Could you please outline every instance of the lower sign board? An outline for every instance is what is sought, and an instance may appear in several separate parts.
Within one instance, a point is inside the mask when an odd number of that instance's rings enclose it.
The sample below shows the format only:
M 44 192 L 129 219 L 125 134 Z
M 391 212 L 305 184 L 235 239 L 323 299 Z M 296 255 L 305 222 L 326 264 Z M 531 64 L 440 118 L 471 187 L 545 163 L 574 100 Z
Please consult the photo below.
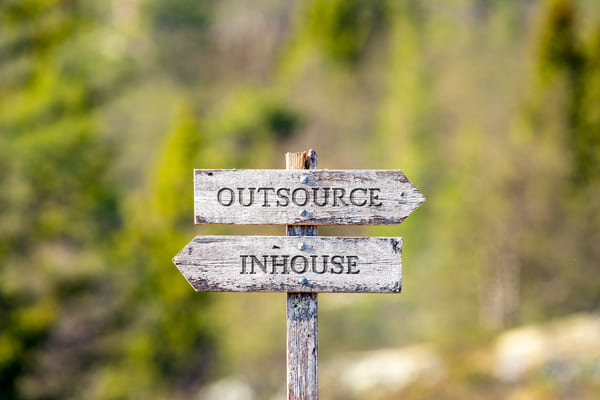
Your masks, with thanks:
M 275 236 L 198 236 L 189 243 L 172 261 L 196 291 L 273 292 L 341 292 L 398 293 L 401 289 L 401 260 L 402 238 L 364 237 L 359 238 L 304 236 L 285 237 Z

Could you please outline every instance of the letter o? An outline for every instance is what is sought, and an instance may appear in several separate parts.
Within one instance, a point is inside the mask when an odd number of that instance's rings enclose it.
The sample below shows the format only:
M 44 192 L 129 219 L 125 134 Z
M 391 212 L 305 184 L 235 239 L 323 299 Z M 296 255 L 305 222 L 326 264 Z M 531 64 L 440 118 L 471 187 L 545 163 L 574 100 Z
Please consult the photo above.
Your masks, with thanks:
M 217 193 L 217 200 L 221 205 L 226 206 L 230 206 L 233 204 L 234 200 L 234 192 L 232 189 L 228 188 L 221 188 Z M 223 202 L 222 195 L 223 191 L 229 191 L 230 193 L 230 197 L 228 203 Z
M 292 270 L 296 273 L 300 274 L 305 273 L 308 267 L 308 261 L 304 256 L 298 255 L 293 257 L 290 261 L 290 266 Z M 303 265 L 304 263 L 302 270 L 297 270 L 295 265 L 298 258 L 302 259 Z
M 303 206 L 307 204 L 309 198 L 309 194 L 307 190 L 303 188 L 296 188 L 292 193 L 292 201 L 295 205 L 299 206 Z M 303 203 L 299 203 L 297 200 L 297 194 L 299 191 L 303 191 L 305 196 L 304 199 Z

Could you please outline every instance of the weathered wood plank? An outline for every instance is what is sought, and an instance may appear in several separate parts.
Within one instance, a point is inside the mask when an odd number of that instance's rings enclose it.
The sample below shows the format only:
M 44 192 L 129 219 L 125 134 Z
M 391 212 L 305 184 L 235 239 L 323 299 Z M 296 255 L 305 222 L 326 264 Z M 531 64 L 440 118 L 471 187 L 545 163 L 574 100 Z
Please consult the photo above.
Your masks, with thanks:
M 194 188 L 195 198 L 195 223 L 200 224 L 265 224 L 310 225 L 366 224 L 378 225 L 399 224 L 426 199 L 400 170 L 287 170 L 195 170 Z
M 199 291 L 280 292 L 304 292 L 308 293 L 331 292 L 361 292 L 382 293 L 401 292 L 401 238 L 379 237 L 352 238 L 348 237 L 272 236 L 198 236 L 189 243 L 173 260 L 177 267 L 195 289 Z
M 318 295 L 309 293 L 288 293 L 287 298 L 287 372 L 288 400 L 318 400 L 318 340 L 317 336 L 318 330 Z

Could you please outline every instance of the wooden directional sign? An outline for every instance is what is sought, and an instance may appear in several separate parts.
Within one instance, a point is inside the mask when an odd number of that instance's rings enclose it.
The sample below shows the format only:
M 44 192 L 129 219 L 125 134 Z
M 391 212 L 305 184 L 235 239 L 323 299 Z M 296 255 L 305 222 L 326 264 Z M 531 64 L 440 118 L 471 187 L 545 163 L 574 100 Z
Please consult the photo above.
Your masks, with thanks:
M 173 260 L 179 270 L 197 291 L 280 292 L 401 292 L 401 238 L 350 238 L 307 236 L 286 237 L 274 236 L 197 236 Z
M 257 224 L 318 225 L 363 224 L 380 225 L 399 224 L 426 199 L 400 170 L 315 170 L 195 170 L 194 188 L 195 198 L 195 223 L 200 224 Z
M 196 291 L 277 292 L 287 292 L 287 372 L 288 400 L 318 400 L 317 292 L 358 292 L 397 293 L 401 291 L 402 238 L 350 238 L 317 236 L 317 225 L 364 224 L 399 224 L 426 199 L 400 170 L 318 170 L 316 152 L 286 153 L 286 170 L 194 170 L 195 223 L 200 224 L 286 224 L 287 236 L 197 236 L 172 261 Z

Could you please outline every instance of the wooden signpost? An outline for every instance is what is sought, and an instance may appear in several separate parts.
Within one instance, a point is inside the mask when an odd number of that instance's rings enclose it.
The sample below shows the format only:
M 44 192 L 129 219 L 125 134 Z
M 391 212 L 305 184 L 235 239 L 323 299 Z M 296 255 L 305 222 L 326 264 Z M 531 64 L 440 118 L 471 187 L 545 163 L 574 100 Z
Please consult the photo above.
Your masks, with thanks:
M 287 382 L 289 399 L 318 399 L 317 292 L 396 293 L 401 292 L 401 238 L 380 238 L 317 237 L 317 225 L 358 224 L 399 224 L 426 199 L 400 170 L 317 170 L 317 154 L 311 150 L 307 152 L 286 154 L 286 170 L 194 170 L 195 222 L 201 224 L 286 224 L 287 237 L 257 236 L 197 236 L 172 261 L 196 291 L 279 292 L 287 292 Z

